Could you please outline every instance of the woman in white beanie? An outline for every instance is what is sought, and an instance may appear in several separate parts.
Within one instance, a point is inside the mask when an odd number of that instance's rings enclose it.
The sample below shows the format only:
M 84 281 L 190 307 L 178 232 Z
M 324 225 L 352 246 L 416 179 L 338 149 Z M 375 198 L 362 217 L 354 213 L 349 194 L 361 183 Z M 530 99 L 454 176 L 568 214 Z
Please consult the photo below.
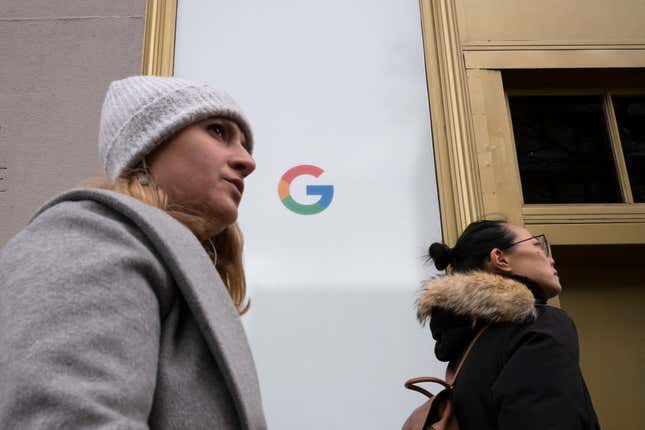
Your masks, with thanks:
M 180 79 L 136 76 L 111 83 L 101 113 L 99 149 L 108 180 L 96 187 L 72 190 L 53 199 L 37 212 L 31 223 L 0 251 L 0 429 L 150 429 L 266 429 L 254 363 L 239 316 L 248 309 L 241 255 L 241 234 L 235 223 L 246 176 L 254 170 L 252 133 L 247 119 L 230 96 L 207 85 Z

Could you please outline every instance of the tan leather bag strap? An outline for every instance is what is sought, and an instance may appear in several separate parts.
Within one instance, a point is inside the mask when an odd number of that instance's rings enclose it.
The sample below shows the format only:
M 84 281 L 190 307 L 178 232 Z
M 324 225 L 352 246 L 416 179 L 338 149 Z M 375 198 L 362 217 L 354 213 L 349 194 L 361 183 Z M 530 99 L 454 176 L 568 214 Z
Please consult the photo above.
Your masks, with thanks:
M 407 389 L 413 390 L 423 394 L 430 399 L 434 397 L 434 395 L 428 391 L 423 388 L 415 385 L 419 383 L 424 383 L 431 382 L 439 384 L 446 388 L 451 388 L 451 386 L 445 381 L 441 379 L 433 377 L 415 377 L 417 378 L 412 378 L 405 382 L 404 385 Z
M 475 335 L 465 351 L 457 367 L 456 371 L 452 372 L 447 368 L 447 376 L 446 380 L 433 377 L 420 377 L 412 378 L 405 382 L 404 385 L 407 389 L 413 390 L 423 394 L 430 399 L 431 399 L 435 396 L 429 392 L 416 384 L 430 382 L 439 384 L 446 388 L 451 389 L 462 366 L 475 343 L 489 325 L 486 325 Z
M 490 325 L 486 325 L 476 334 L 468 346 L 463 355 L 455 371 L 453 372 L 447 371 L 447 381 L 451 388 L 452 387 L 466 359 L 476 342 L 483 333 L 488 327 Z

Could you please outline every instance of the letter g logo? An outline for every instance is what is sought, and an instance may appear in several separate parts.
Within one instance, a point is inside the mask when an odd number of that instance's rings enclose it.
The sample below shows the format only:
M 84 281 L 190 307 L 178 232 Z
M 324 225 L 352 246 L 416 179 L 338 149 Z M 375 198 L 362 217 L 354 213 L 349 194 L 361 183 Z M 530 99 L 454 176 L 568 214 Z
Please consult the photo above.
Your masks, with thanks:
M 316 177 L 321 176 L 325 171 L 316 166 L 310 165 L 300 165 L 290 169 L 281 177 L 278 188 L 280 198 L 285 207 L 298 214 L 305 215 L 310 215 L 320 213 L 328 207 L 333 199 L 334 189 L 333 185 L 306 185 L 306 194 L 312 196 L 320 196 L 320 199 L 315 203 L 306 205 L 296 202 L 290 194 L 290 186 L 292 181 L 296 178 L 303 175 L 310 175 Z

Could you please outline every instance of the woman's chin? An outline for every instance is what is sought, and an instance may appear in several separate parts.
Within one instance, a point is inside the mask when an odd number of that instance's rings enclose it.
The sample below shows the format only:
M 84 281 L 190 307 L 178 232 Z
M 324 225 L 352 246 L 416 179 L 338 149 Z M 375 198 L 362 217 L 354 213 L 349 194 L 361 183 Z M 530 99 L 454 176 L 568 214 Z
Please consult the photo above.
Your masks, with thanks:
M 223 226 L 222 229 L 223 230 L 235 223 L 237 221 L 238 215 L 237 208 L 233 211 L 231 211 L 220 215 L 219 219 L 218 217 L 218 222 Z
M 228 227 L 236 222 L 238 217 L 238 210 L 236 205 L 232 204 L 227 206 L 220 205 L 213 207 L 209 208 L 208 213 L 209 211 L 210 221 L 211 225 L 217 230 L 216 235 Z
M 221 233 L 234 223 L 236 221 L 236 217 L 219 217 L 217 218 L 213 218 L 209 224 L 208 228 L 209 232 L 209 237 L 213 237 Z
M 557 296 L 561 293 L 562 289 L 562 288 L 559 282 L 557 282 L 543 288 L 545 294 L 547 299 L 553 298 Z

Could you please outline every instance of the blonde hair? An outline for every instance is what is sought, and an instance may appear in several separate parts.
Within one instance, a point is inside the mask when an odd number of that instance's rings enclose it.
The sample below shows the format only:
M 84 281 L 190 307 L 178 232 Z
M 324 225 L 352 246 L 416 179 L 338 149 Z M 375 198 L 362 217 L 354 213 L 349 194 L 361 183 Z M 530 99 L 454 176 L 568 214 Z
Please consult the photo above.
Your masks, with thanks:
M 239 227 L 236 222 L 214 236 L 209 235 L 211 224 L 208 219 L 197 211 L 186 208 L 172 202 L 164 191 L 153 183 L 142 185 L 138 178 L 138 174 L 142 173 L 140 169 L 132 171 L 127 177 L 121 177 L 112 182 L 105 179 L 87 181 L 84 185 L 96 188 L 114 191 L 137 199 L 149 205 L 164 211 L 188 228 L 197 238 L 214 262 L 215 267 L 222 279 L 234 304 L 241 315 L 247 312 L 250 306 L 250 302 L 246 297 L 246 282 L 242 259 L 243 237 Z

